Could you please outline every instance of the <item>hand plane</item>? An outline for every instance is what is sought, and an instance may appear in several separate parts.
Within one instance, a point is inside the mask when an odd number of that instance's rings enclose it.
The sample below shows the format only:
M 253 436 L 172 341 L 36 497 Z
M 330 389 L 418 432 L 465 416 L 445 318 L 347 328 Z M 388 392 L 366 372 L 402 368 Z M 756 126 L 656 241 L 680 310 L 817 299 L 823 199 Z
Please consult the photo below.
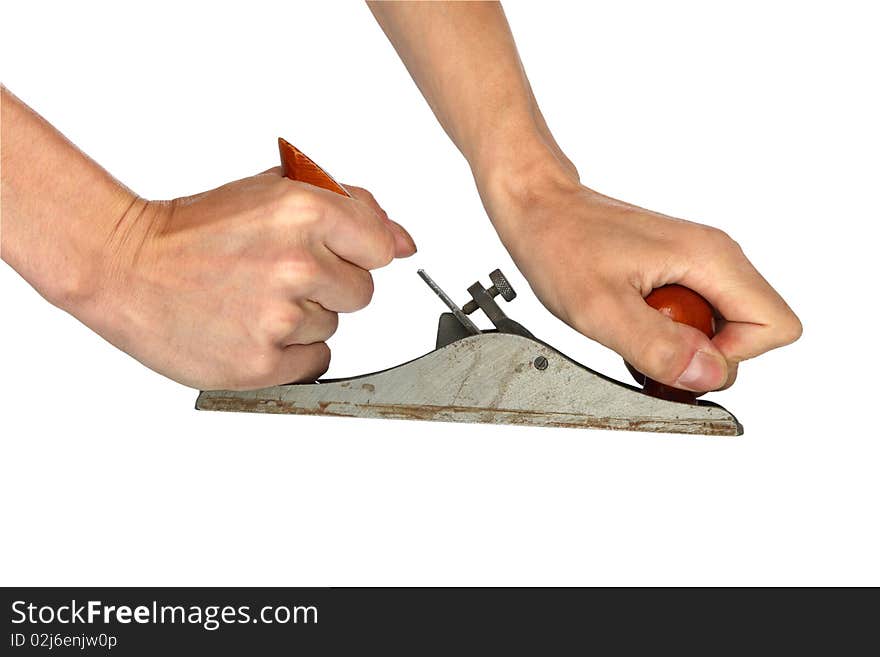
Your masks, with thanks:
M 508 303 L 516 297 L 514 290 L 499 269 L 490 273 L 491 286 L 487 288 L 477 281 L 467 289 L 471 299 L 461 307 L 422 269 L 417 273 L 449 309 L 440 315 L 434 350 L 414 360 L 377 372 L 353 377 L 283 385 L 252 391 L 202 391 L 195 408 L 208 410 L 487 423 L 553 427 L 592 428 L 713 435 L 742 435 L 742 427 L 731 413 L 715 403 L 689 398 L 677 402 L 617 381 L 581 365 L 531 334 L 523 325 L 507 316 L 497 301 L 499 297 Z M 311 179 L 323 171 L 287 142 L 279 139 L 286 176 L 294 177 L 293 165 L 308 172 Z M 479 310 L 492 322 L 493 329 L 481 330 L 470 317 Z M 343 194 L 344 188 L 328 177 L 321 185 Z

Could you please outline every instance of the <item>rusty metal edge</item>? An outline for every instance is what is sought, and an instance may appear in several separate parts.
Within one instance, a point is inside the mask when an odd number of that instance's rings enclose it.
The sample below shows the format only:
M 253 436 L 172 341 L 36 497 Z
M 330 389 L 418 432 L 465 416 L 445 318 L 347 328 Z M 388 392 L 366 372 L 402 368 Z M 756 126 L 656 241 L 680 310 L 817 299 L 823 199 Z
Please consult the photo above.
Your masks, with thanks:
M 496 424 L 565 428 L 594 429 L 719 436 L 741 436 L 744 428 L 731 413 L 729 421 L 703 421 L 685 420 L 678 422 L 656 418 L 631 419 L 623 418 L 597 418 L 581 415 L 511 409 L 489 409 L 454 406 L 363 404 L 332 402 L 321 404 L 318 408 L 302 407 L 276 399 L 248 399 L 233 395 L 223 396 L 214 391 L 209 395 L 201 392 L 196 403 L 196 410 L 346 417 Z

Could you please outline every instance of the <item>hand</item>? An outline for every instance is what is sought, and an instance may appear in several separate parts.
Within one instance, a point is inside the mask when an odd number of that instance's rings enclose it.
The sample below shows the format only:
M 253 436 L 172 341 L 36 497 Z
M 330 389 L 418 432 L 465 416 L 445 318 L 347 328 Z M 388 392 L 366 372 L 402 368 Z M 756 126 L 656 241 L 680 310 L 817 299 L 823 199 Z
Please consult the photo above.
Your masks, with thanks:
M 92 263 L 88 277 L 93 294 L 81 294 L 69 310 L 104 337 L 151 368 L 186 385 L 206 389 L 248 389 L 316 378 L 327 370 L 331 354 L 325 342 L 337 329 L 338 313 L 359 310 L 369 303 L 374 288 L 369 271 L 416 252 L 414 243 L 405 230 L 392 222 L 367 191 L 350 186 L 354 199 L 283 178 L 279 168 L 198 195 L 169 202 L 147 202 L 137 199 L 105 239 L 104 256 Z
M 662 215 L 602 195 L 579 184 L 569 166 L 552 176 L 528 175 L 528 182 L 495 184 L 492 191 L 481 190 L 486 206 L 506 247 L 542 302 L 555 315 L 585 335 L 618 352 L 639 371 L 661 383 L 698 392 L 724 388 L 734 384 L 738 363 L 797 340 L 802 331 L 800 321 L 779 295 L 748 260 L 739 246 L 725 233 L 714 228 Z M 695 290 L 708 300 L 722 316 L 716 336 L 711 340 L 698 330 L 672 321 L 643 302 L 652 289 L 675 282 Z
M 470 164 L 482 198 L 497 232 L 540 299 L 552 312 L 578 330 L 620 353 L 629 363 L 658 382 L 700 392 L 732 384 L 738 362 L 798 339 L 802 326 L 788 306 L 752 266 L 735 243 L 721 231 L 657 214 L 603 196 L 579 184 L 576 170 L 553 137 L 534 96 L 501 6 L 496 3 L 369 3 L 372 10 L 443 127 Z M 649 307 L 643 299 L 653 288 L 669 283 L 680 283 L 702 294 L 727 320 L 712 342 L 697 330 L 673 322 Z M 595 90 L 593 102 L 602 102 L 601 90 Z

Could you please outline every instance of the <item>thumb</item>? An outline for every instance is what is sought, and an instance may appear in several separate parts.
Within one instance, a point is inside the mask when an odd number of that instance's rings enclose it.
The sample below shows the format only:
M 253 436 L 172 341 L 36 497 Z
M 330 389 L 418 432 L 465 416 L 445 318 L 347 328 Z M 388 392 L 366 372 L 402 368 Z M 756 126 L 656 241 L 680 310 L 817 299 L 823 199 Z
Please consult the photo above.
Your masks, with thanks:
M 727 361 L 706 335 L 694 327 L 676 322 L 649 306 L 634 289 L 632 292 L 612 299 L 596 312 L 589 335 L 618 353 L 638 371 L 660 383 L 697 392 L 705 392 L 722 387 L 728 378 Z

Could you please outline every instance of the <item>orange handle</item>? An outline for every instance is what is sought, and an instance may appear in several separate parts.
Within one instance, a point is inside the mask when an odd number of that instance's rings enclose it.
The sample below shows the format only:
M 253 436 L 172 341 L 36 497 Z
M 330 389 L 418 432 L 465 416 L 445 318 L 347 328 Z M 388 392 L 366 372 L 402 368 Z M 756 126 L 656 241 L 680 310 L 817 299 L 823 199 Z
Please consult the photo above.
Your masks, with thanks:
M 645 300 L 649 305 L 675 321 L 692 326 L 700 330 L 711 339 L 715 334 L 715 318 L 713 308 L 702 296 L 688 288 L 678 285 L 667 285 L 652 291 Z M 638 382 L 644 386 L 644 391 L 654 396 L 673 401 L 692 403 L 696 400 L 697 394 L 662 384 L 647 377 L 633 368 L 627 363 L 628 368 Z
M 334 180 L 331 176 L 301 151 L 284 139 L 279 137 L 278 142 L 281 161 L 284 176 L 290 179 L 306 183 L 346 196 L 351 197 L 350 193 L 340 184 Z

